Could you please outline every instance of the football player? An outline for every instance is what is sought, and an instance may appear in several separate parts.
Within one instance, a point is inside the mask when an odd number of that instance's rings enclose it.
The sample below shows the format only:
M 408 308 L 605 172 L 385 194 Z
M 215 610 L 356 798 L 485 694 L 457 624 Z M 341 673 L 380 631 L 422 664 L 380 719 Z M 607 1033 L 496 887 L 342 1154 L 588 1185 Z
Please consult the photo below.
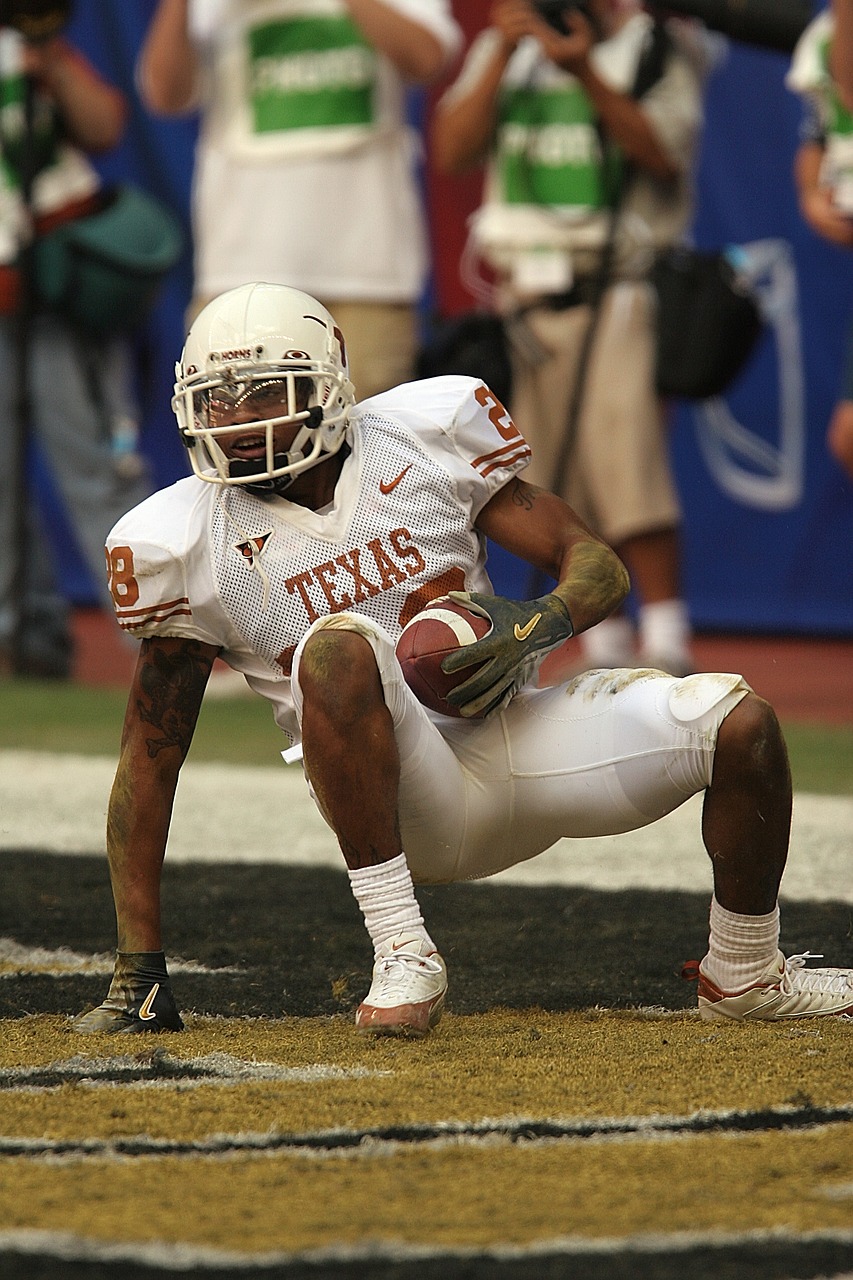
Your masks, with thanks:
M 373 983 L 356 1012 L 356 1027 L 371 1033 L 423 1036 L 440 1018 L 447 986 L 446 968 L 419 910 L 413 885 L 482 878 L 540 853 L 560 838 L 618 834 L 651 823 L 703 790 L 702 835 L 714 869 L 709 951 L 697 969 L 700 1008 L 705 1018 L 768 1019 L 853 1012 L 851 971 L 813 968 L 780 952 L 777 893 L 787 853 L 792 783 L 776 714 L 735 674 L 699 674 L 679 679 L 651 669 L 591 671 L 556 686 L 542 679 L 542 660 L 620 605 L 630 585 L 619 558 L 559 498 L 523 482 L 529 449 L 503 405 L 476 379 L 453 376 L 409 383 L 355 405 L 342 332 L 314 298 L 287 287 L 260 283 L 233 289 L 210 303 L 192 324 L 178 368 L 173 406 L 194 473 L 150 498 L 118 522 L 107 543 L 109 578 L 120 626 L 142 640 L 109 807 L 107 839 L 119 934 L 115 973 L 106 1001 L 74 1023 L 80 1033 L 180 1030 L 160 934 L 160 878 L 174 795 L 212 665 L 219 656 L 272 704 L 277 723 L 301 751 L 307 784 L 341 849 L 374 949 Z M 394 641 L 427 601 L 450 592 L 491 621 L 487 635 L 443 660 L 459 677 L 450 698 L 459 716 L 422 707 L 404 681 Z M 518 603 L 493 595 L 485 567 L 487 537 L 554 580 L 552 592 Z

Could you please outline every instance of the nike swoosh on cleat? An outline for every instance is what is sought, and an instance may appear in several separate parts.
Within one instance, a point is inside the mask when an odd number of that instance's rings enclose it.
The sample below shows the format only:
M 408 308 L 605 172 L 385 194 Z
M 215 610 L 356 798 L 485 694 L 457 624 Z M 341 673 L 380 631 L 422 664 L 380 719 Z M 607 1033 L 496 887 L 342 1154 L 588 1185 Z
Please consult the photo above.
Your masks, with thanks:
M 143 1002 L 139 1009 L 138 1016 L 141 1020 L 152 1020 L 156 1017 L 156 1013 L 152 1009 L 153 1002 L 160 988 L 160 983 L 155 983 Z
M 407 473 L 411 468 L 412 464 L 408 464 L 392 481 L 380 481 L 379 486 L 381 493 L 387 496 L 398 486 Z
M 520 643 L 528 638 L 535 628 L 542 617 L 542 613 L 536 613 L 523 628 L 516 624 L 514 625 L 514 636 Z

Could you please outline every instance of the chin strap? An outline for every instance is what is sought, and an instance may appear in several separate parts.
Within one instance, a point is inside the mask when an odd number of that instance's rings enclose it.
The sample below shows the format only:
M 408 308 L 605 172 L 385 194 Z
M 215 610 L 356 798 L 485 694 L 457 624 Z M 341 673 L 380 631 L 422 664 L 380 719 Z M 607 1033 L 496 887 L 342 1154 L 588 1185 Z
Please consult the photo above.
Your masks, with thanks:
M 271 495 L 282 496 L 292 483 L 294 478 L 293 474 L 287 474 L 280 476 L 261 480 L 241 486 L 247 492 L 262 497 Z M 274 465 L 284 465 L 287 460 L 287 455 L 274 455 Z M 237 470 L 232 461 L 229 471 L 232 476 L 238 476 L 242 474 Z
M 251 483 L 240 486 L 246 491 L 260 496 L 268 496 L 272 494 L 281 494 L 292 482 L 294 476 L 287 474 L 282 476 L 260 479 Z M 229 466 L 229 476 L 234 479 L 239 479 L 253 474 L 257 468 L 257 463 L 249 459 L 231 459 Z M 275 467 L 286 465 L 289 460 L 289 454 L 274 455 L 273 463 Z

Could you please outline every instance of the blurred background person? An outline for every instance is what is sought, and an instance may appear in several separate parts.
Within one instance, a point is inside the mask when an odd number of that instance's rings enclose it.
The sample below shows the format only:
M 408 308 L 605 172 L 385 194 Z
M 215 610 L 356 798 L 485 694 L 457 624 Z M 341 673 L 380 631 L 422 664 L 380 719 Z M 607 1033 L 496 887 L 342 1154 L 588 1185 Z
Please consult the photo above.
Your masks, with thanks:
M 833 0 L 832 6 L 835 19 L 837 36 L 833 46 L 831 69 L 843 102 L 848 109 L 853 111 L 853 0 Z
M 513 378 L 512 413 L 533 449 L 530 481 L 559 492 L 617 551 L 629 568 L 637 600 L 638 654 L 629 617 L 614 617 L 582 636 L 586 666 L 653 665 L 680 675 L 692 669 L 690 624 L 680 582 L 680 508 L 669 457 L 667 415 L 654 387 L 655 310 L 647 275 L 656 250 L 680 241 L 691 220 L 693 165 L 702 122 L 703 55 L 683 23 L 658 24 L 632 0 L 589 0 L 582 4 L 498 0 L 491 9 L 491 24 L 473 42 L 461 72 L 437 106 L 432 137 L 435 162 L 443 172 L 457 173 L 486 162 L 485 198 L 472 223 L 473 244 L 496 276 L 498 308 L 522 318 L 511 325 Z
M 155 114 L 201 113 L 192 200 L 195 280 L 191 317 L 215 295 L 251 280 L 288 284 L 316 296 L 333 312 L 347 335 L 351 373 L 360 399 L 411 378 L 418 338 L 417 308 L 428 272 L 426 238 L 418 173 L 418 137 L 407 121 L 406 86 L 431 82 L 443 72 L 462 43 L 448 0 L 169 0 L 160 0 L 140 54 L 138 82 L 144 103 Z
M 72 674 L 73 652 L 68 603 L 57 580 L 43 520 L 31 496 L 26 454 L 31 436 L 41 448 L 56 490 L 63 500 L 79 550 L 111 611 L 104 570 L 104 538 L 117 519 L 149 493 L 142 459 L 122 447 L 135 433 L 138 416 L 127 348 L 122 340 L 92 336 L 58 310 L 41 304 L 33 289 L 30 245 L 53 231 L 100 208 L 102 183 L 90 159 L 117 146 L 125 128 L 127 101 L 62 35 L 69 6 L 41 6 L 29 27 L 27 6 L 10 5 L 3 12 L 13 16 L 0 29 L 0 369 L 0 673 L 65 679 Z M 20 25 L 11 22 L 20 7 Z
M 789 88 L 803 97 L 805 108 L 800 144 L 795 155 L 794 175 L 801 213 L 811 228 L 827 241 L 842 248 L 853 249 L 853 116 L 833 75 L 842 32 L 836 27 L 836 15 L 834 6 L 820 13 L 804 32 L 794 52 L 786 82 Z M 847 343 L 847 353 L 839 397 L 832 414 L 827 433 L 827 447 L 853 481 L 853 329 L 851 325 Z M 843 57 L 838 64 L 844 72 L 846 62 Z

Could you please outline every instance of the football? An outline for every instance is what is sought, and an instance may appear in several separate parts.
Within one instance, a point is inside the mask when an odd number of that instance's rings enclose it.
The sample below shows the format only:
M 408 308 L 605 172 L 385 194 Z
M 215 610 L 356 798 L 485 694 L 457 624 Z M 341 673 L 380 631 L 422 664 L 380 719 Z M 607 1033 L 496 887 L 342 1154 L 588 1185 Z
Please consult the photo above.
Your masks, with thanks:
M 491 622 L 444 596 L 433 600 L 405 626 L 397 642 L 396 652 L 406 683 L 421 703 L 429 709 L 449 716 L 460 717 L 460 711 L 446 701 L 446 694 L 473 675 L 480 664 L 452 674 L 445 674 L 441 668 L 441 661 L 449 653 L 484 636 L 490 630 Z

